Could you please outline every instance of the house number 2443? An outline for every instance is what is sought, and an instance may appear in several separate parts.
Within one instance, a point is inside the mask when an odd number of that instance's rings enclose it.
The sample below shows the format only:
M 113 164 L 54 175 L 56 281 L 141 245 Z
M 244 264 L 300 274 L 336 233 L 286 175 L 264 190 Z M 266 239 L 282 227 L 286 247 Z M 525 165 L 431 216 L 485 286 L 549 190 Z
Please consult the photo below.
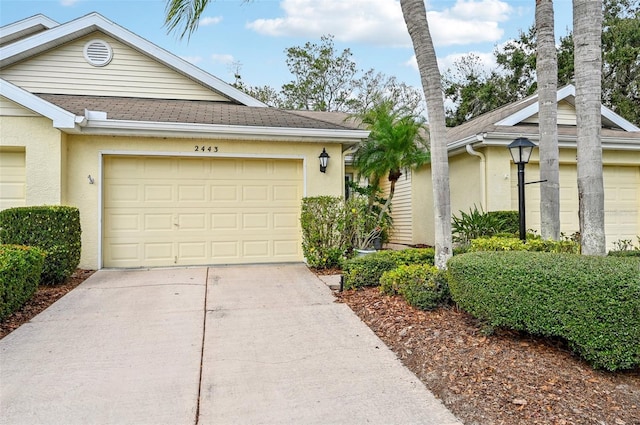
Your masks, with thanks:
M 218 147 L 216 146 L 201 146 L 195 145 L 194 150 L 196 152 L 204 152 L 202 153 L 209 152 L 218 152 Z

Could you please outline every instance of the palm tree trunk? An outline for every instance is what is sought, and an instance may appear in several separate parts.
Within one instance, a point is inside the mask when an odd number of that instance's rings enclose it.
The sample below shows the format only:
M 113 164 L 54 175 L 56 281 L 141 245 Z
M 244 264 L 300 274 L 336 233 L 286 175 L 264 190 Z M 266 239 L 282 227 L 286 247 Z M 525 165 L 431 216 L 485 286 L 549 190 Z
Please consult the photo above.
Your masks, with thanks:
M 536 10 L 535 17 L 537 40 L 537 66 L 536 70 L 538 86 L 539 110 L 539 145 L 541 186 L 540 193 L 541 234 L 544 239 L 558 240 L 560 236 L 559 173 L 559 157 L 557 123 L 557 54 L 555 45 L 553 0 L 536 0 Z
M 582 252 L 585 255 L 606 255 L 606 248 L 604 221 L 604 197 L 602 151 L 600 135 L 601 121 L 601 41 L 603 13 L 601 0 L 573 0 L 573 25 L 574 29 L 577 135 L 577 175 L 579 206 L 579 216 Z
M 432 179 L 435 219 L 435 265 L 440 269 L 446 269 L 446 264 L 452 253 L 451 214 L 447 142 L 443 95 L 441 84 L 441 78 L 427 20 L 425 5 L 423 0 L 399 0 L 406 25 L 413 43 L 426 101 L 429 120 Z

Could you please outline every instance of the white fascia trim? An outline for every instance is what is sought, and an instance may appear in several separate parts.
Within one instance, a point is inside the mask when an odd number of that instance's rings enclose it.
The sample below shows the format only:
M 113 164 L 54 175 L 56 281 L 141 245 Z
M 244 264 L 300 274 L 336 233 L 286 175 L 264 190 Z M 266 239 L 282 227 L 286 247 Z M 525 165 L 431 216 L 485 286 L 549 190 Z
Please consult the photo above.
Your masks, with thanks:
M 534 103 L 495 123 L 495 125 L 502 126 L 513 126 L 530 117 L 539 112 L 539 102 L 534 102 Z M 558 102 L 570 96 L 575 96 L 575 87 L 572 85 L 568 85 L 557 91 L 556 102 Z M 538 97 L 537 92 L 532 98 L 534 99 Z
M 266 107 L 268 106 L 197 67 L 141 37 L 118 25 L 97 13 L 92 13 L 85 16 L 40 33 L 0 49 L 0 68 L 4 60 L 9 60 L 14 56 L 23 54 L 42 45 L 53 44 L 57 41 L 67 41 L 75 35 L 80 36 L 96 30 L 100 30 L 121 41 L 133 48 L 153 57 L 157 60 L 200 83 L 213 89 L 246 106 Z
M 0 94 L 10 100 L 24 107 L 48 118 L 52 120 L 54 128 L 65 129 L 74 129 L 76 126 L 76 115 L 48 102 L 41 98 L 3 79 L 0 79 Z
M 601 145 L 603 150 L 613 150 L 636 151 L 640 151 L 640 140 L 627 139 L 620 137 L 601 137 Z M 514 139 L 515 135 L 511 133 L 491 133 L 487 138 L 476 146 L 499 147 L 505 147 Z M 570 136 L 564 135 L 559 140 L 557 145 L 561 148 L 576 148 L 576 136 Z M 535 143 L 538 142 L 539 134 L 519 134 L 518 137 L 526 137 Z M 467 143 L 471 143 L 474 141 L 467 137 Z M 456 147 L 462 147 L 462 143 L 460 145 Z
M 38 14 L 28 18 L 0 27 L 0 39 L 13 35 L 19 32 L 24 31 L 37 26 L 41 26 L 47 29 L 55 27 L 59 25 L 59 23 L 53 20 L 42 14 Z
M 243 126 L 183 123 L 174 123 L 116 120 L 93 120 L 89 119 L 82 129 L 82 133 L 93 134 L 124 135 L 147 135 L 167 137 L 199 137 L 203 138 L 216 137 L 231 137 L 252 138 L 257 137 L 304 138 L 340 140 L 366 139 L 370 131 L 360 130 L 343 130 L 309 129 L 277 127 Z
M 608 108 L 601 104 L 601 115 L 611 121 L 618 126 L 626 131 L 631 132 L 639 132 L 640 128 L 631 123 Z

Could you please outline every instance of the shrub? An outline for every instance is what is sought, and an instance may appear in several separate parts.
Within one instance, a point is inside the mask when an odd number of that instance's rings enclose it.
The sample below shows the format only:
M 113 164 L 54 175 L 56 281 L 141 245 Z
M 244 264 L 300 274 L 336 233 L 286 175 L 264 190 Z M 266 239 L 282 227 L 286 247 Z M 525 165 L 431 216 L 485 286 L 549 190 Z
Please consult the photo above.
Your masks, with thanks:
M 612 370 L 633 368 L 640 365 L 640 261 L 631 258 L 594 257 L 566 254 L 558 254 L 535 252 L 476 252 L 453 257 L 448 262 L 449 286 L 453 300 L 462 308 L 478 318 L 486 321 L 492 326 L 509 328 L 544 336 L 561 337 L 568 341 L 573 350 L 597 368 Z
M 351 239 L 346 230 L 346 221 L 344 203 L 341 197 L 319 196 L 304 198 L 302 203 L 301 220 L 303 239 L 302 246 L 304 255 L 309 266 L 320 269 L 336 267 L 340 266 L 343 258 L 351 248 Z
M 485 236 L 491 236 L 499 232 L 503 225 L 502 221 L 497 216 L 486 214 L 481 208 L 479 211 L 475 204 L 473 210 L 470 209 L 468 214 L 463 211 L 459 211 L 460 217 L 453 215 L 452 220 L 452 230 L 454 242 L 466 244 L 473 239 Z
M 609 251 L 608 256 L 627 257 L 640 257 L 640 236 L 637 236 L 638 246 L 634 246 L 632 241 L 630 239 L 626 240 L 620 240 L 613 242 L 614 250 Z
M 444 303 L 448 298 L 448 286 L 446 280 L 445 274 L 432 265 L 421 265 L 415 264 L 411 265 L 402 265 L 390 271 L 384 272 L 380 279 L 381 291 L 389 295 L 400 294 L 406 301 L 410 305 L 423 310 L 428 310 L 433 309 Z
M 344 289 L 355 289 L 367 286 L 375 286 L 379 285 L 380 278 L 385 271 L 389 271 L 397 267 L 395 261 L 387 256 L 379 256 L 383 251 L 359 257 L 353 258 L 345 262 L 343 266 L 343 273 Z
M 394 251 L 392 250 L 381 251 L 364 256 L 351 259 L 345 262 L 343 267 L 344 285 L 344 289 L 352 289 L 367 286 L 376 286 L 380 284 L 380 279 L 383 273 L 393 269 L 401 265 L 418 264 L 426 264 L 433 265 L 435 252 L 433 248 L 419 248 Z
M 28 300 L 32 297 L 36 290 L 39 282 L 44 260 L 44 253 L 37 248 L 13 245 L 0 245 L 0 320 L 5 318 L 18 309 Z
M 575 242 L 568 240 L 557 241 L 551 240 L 544 240 L 537 236 L 530 235 L 524 244 L 519 238 L 511 237 L 501 237 L 495 236 L 488 238 L 480 238 L 472 240 L 468 252 L 489 251 L 531 251 L 561 253 L 579 253 L 579 245 Z
M 60 284 L 73 273 L 79 264 L 81 252 L 81 232 L 79 212 L 77 208 L 65 206 L 38 206 L 36 207 L 18 207 L 0 211 L 0 242 L 7 244 L 14 244 L 38 247 L 45 252 L 46 258 L 41 277 L 41 284 Z
M 486 215 L 498 221 L 500 224 L 498 227 L 496 234 L 504 234 L 517 235 L 519 232 L 519 211 L 503 210 L 505 211 L 492 211 L 486 212 Z

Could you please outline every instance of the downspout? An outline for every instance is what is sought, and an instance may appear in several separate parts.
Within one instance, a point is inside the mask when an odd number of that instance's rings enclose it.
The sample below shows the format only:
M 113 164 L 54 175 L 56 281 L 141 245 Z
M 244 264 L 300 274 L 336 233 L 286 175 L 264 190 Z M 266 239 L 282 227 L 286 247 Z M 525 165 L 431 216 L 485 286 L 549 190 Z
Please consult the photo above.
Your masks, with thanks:
M 486 179 L 486 159 L 484 154 L 475 150 L 471 144 L 466 144 L 466 151 L 471 155 L 478 156 L 480 159 L 480 186 L 481 202 L 481 206 L 482 210 L 487 211 L 487 202 Z M 478 134 L 477 137 L 480 142 L 484 140 L 483 134 Z

